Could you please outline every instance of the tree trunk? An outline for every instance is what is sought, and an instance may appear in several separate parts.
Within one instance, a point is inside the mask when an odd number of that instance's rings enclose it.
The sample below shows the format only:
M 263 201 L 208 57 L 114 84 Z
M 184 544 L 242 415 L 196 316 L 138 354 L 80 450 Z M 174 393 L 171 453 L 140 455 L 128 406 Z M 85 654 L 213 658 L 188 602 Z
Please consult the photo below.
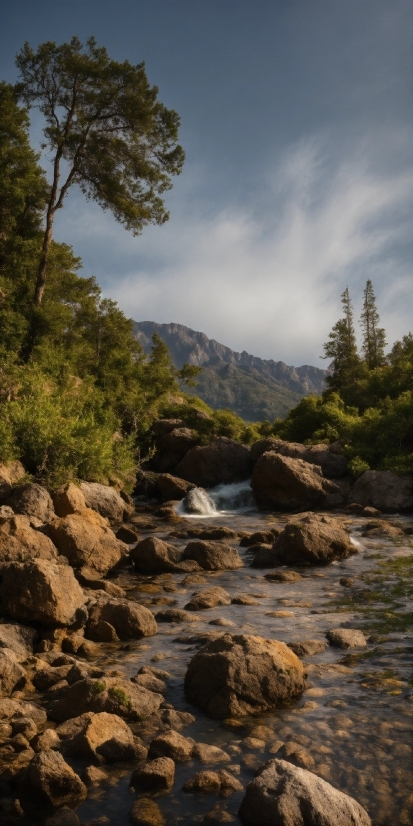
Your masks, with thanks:
M 47 214 L 46 227 L 43 242 L 34 296 L 34 305 L 38 306 L 41 304 L 46 282 L 46 270 L 50 248 L 52 240 L 52 233 L 54 214 L 53 208 L 50 205 Z

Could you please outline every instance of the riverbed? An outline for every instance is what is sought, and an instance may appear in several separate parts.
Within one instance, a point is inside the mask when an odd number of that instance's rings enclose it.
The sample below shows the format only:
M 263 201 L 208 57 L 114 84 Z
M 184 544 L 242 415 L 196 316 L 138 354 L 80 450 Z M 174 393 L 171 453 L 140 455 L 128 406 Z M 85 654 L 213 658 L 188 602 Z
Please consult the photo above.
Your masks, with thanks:
M 413 822 L 412 709 L 413 698 L 411 620 L 413 537 L 409 535 L 393 540 L 360 536 L 367 519 L 343 516 L 359 553 L 326 567 L 300 569 L 303 578 L 298 582 L 278 583 L 264 579 L 269 570 L 250 568 L 251 554 L 231 540 L 243 558 L 245 567 L 235 571 L 205 572 L 199 584 L 182 574 L 138 576 L 129 569 L 123 570 L 116 580 L 128 593 L 155 613 L 165 607 L 183 608 L 194 592 L 213 584 L 225 588 L 231 596 L 246 595 L 252 604 L 222 606 L 197 612 L 201 620 L 188 623 L 159 623 L 158 635 L 136 642 L 105 646 L 104 666 L 120 669 L 131 677 L 142 665 L 154 665 L 169 673 L 166 702 L 197 717 L 194 723 L 180 730 L 183 735 L 224 749 L 230 756 L 229 766 L 245 787 L 252 779 L 256 768 L 275 756 L 282 745 L 291 741 L 303 746 L 315 762 L 312 771 L 357 800 L 368 812 L 375 826 L 407 826 Z M 212 720 L 184 700 L 183 682 L 188 663 L 199 647 L 198 637 L 215 632 L 254 634 L 288 643 L 311 639 L 324 641 L 327 630 L 339 627 L 363 629 L 368 641 L 367 648 L 348 651 L 330 646 L 321 653 L 303 658 L 308 674 L 307 690 L 291 705 L 264 715 L 220 721 Z M 221 822 L 241 823 L 236 816 L 244 793 L 239 791 L 225 798 L 212 795 L 189 794 L 182 791 L 183 783 L 199 770 L 217 768 L 192 760 L 177 765 L 173 791 L 155 796 L 168 826 L 185 826 L 202 821 L 206 813 L 217 807 L 222 811 Z M 92 790 L 76 814 L 83 821 L 105 815 L 113 826 L 129 825 L 128 813 L 137 795 L 128 787 L 133 766 L 124 764 L 113 769 L 108 783 Z M 284 525 L 289 516 L 250 511 L 182 519 L 176 526 L 159 520 L 155 530 L 141 531 L 141 535 L 154 534 L 183 548 L 188 540 L 173 535 L 193 526 L 224 525 L 236 531 L 256 531 Z M 154 734 L 149 724 L 141 730 L 142 739 L 149 743 Z M 393 524 L 412 524 L 408 517 L 388 517 Z M 226 626 L 214 624 L 217 620 L 232 623 Z

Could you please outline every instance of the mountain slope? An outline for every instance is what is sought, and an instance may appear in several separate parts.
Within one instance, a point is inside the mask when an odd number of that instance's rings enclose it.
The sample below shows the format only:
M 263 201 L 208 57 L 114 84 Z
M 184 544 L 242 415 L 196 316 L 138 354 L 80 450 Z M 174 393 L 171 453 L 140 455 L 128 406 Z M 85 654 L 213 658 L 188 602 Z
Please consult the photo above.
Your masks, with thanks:
M 244 352 L 238 353 L 201 333 L 179 324 L 158 324 L 152 321 L 134 322 L 134 332 L 146 353 L 150 351 L 152 334 L 156 331 L 168 347 L 175 365 L 178 369 L 185 363 L 202 366 L 203 370 L 198 380 L 198 387 L 190 392 L 199 396 L 214 409 L 228 407 L 247 421 L 260 421 L 283 416 L 305 396 L 312 392 L 322 393 L 326 371 L 307 365 L 295 368 L 280 361 L 264 360 Z

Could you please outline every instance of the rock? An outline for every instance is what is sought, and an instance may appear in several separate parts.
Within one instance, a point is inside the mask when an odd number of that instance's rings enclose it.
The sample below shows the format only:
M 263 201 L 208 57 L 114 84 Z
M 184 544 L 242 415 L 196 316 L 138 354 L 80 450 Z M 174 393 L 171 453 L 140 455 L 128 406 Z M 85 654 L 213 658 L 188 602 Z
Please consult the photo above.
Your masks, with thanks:
M 12 699 L 3 699 L 0 705 L 0 720 L 9 719 L 14 717 L 29 718 L 38 726 L 44 726 L 47 720 L 47 716 L 45 710 L 29 702 Z
M 79 568 L 86 566 L 95 570 L 102 575 L 106 574 L 117 564 L 128 551 L 127 547 L 117 539 L 112 530 L 108 527 L 105 519 L 93 510 L 87 509 L 80 514 L 75 513 L 55 520 L 48 525 L 47 532 L 62 555 L 66 557 L 72 567 Z
M 66 762 L 59 752 L 48 750 L 35 755 L 28 769 L 27 776 L 27 782 L 31 794 L 39 798 L 42 802 L 50 804 L 55 807 L 66 805 L 71 806 L 76 805 L 86 798 L 87 790 L 80 778 Z
M 217 512 L 215 504 L 210 495 L 203 488 L 197 487 L 192 487 L 183 499 L 181 504 L 181 508 L 184 515 L 215 515 Z
M 192 596 L 190 601 L 185 605 L 185 609 L 189 611 L 205 610 L 220 605 L 229 605 L 231 602 L 231 597 L 226 590 L 218 586 L 217 586 L 197 592 L 195 592 Z
M 251 567 L 256 568 L 271 568 L 275 565 L 279 564 L 274 556 L 273 549 L 273 545 L 258 543 L 249 548 L 250 553 L 254 554 L 251 564 Z
M 35 736 L 31 741 L 31 746 L 34 750 L 36 752 L 46 751 L 50 749 L 59 749 L 61 745 L 61 741 L 59 736 L 55 730 L 50 728 Z
M 327 647 L 326 642 L 319 640 L 303 640 L 305 641 L 294 642 L 288 643 L 288 647 L 299 657 L 308 656 L 312 656 L 323 652 Z
M 292 565 L 326 565 L 337 559 L 343 559 L 358 551 L 339 521 L 331 517 L 310 513 L 304 513 L 297 516 L 294 521 L 290 521 L 275 542 L 273 549 L 274 556 L 279 565 L 285 564 Z
M 116 762 L 135 759 L 137 755 L 132 731 L 123 719 L 117 715 L 105 712 L 95 714 L 86 722 L 84 727 L 72 740 L 68 742 L 67 749 L 68 754 L 75 756 L 83 756 L 94 759 L 100 762 Z
M 311 772 L 294 766 L 285 760 L 272 759 L 259 769 L 253 781 L 248 785 L 239 812 L 239 816 L 243 826 L 301 826 L 352 826 L 371 826 L 371 821 L 366 811 L 352 798 L 334 788 L 328 783 Z
M 26 680 L 26 672 L 19 663 L 15 653 L 7 648 L 0 648 L 0 697 L 6 697 L 10 695 L 14 689 L 25 684 Z
M 175 731 L 171 730 L 160 735 L 153 739 L 150 745 L 149 752 L 149 758 L 169 757 L 176 762 L 185 762 L 191 758 L 194 747 L 194 742 L 191 738 L 187 738 Z
M 106 677 L 98 679 L 89 678 L 77 681 L 67 689 L 65 695 L 50 706 L 49 718 L 57 722 L 62 722 L 89 712 L 116 714 L 127 720 L 136 721 L 144 719 L 157 710 L 163 701 L 163 696 L 149 691 L 144 688 L 133 683 L 129 680 L 119 677 Z
M 188 712 L 179 712 L 174 709 L 170 709 L 166 708 L 168 709 L 163 709 L 160 713 L 160 717 L 162 724 L 168 727 L 176 729 L 181 728 L 194 723 L 196 718 Z
M 201 620 L 198 616 L 185 610 L 170 608 L 166 610 L 160 611 L 156 614 L 156 618 L 157 622 L 174 622 L 178 623 L 187 622 L 195 622 Z
M 356 629 L 340 628 L 332 629 L 327 632 L 326 636 L 331 646 L 347 649 L 354 648 L 366 647 L 367 641 L 365 636 L 362 631 Z
M 140 798 L 135 801 L 129 813 L 129 819 L 133 826 L 164 826 L 166 821 L 158 805 L 154 800 L 147 798 Z
M 216 771 L 202 771 L 197 773 L 184 784 L 183 789 L 186 792 L 214 793 L 223 792 L 226 796 L 235 791 L 243 791 L 243 786 L 230 772 L 223 770 Z
M 314 768 L 315 762 L 310 753 L 300 744 L 290 741 L 281 747 L 277 753 L 278 758 L 289 762 L 298 767 L 310 770 Z
M 84 566 L 80 569 L 75 570 L 76 577 L 82 586 L 94 590 L 104 591 L 108 596 L 119 597 L 125 597 L 125 590 L 113 582 L 108 580 L 102 579 L 97 571 L 86 566 Z
M 75 811 L 68 807 L 65 806 L 60 808 L 54 813 L 48 817 L 43 821 L 42 826 L 79 826 L 80 822 Z
M 63 485 L 53 492 L 52 491 L 52 496 L 55 513 L 59 517 L 64 517 L 74 513 L 81 514 L 87 507 L 84 496 L 80 488 L 71 482 Z
M 98 785 L 108 780 L 108 774 L 103 770 L 93 765 L 89 765 L 84 771 L 82 777 L 83 782 L 87 785 L 90 786 Z
M 362 474 L 357 480 L 351 492 L 352 501 L 365 507 L 370 506 L 378 509 L 384 513 L 411 512 L 413 508 L 413 481 L 411 476 L 399 476 L 389 471 L 383 471 L 369 470 Z
M 298 572 L 292 571 L 276 571 L 264 575 L 266 580 L 273 582 L 278 582 L 282 583 L 294 582 L 302 580 L 302 576 Z
M 125 509 L 125 502 L 117 491 L 112 487 L 92 482 L 81 482 L 80 489 L 83 494 L 87 508 L 97 511 L 101 516 L 107 518 L 111 524 L 116 524 L 123 521 Z
M 23 466 L 19 461 L 16 461 L 4 464 L 0 464 L 0 501 L 8 498 L 12 492 L 13 486 L 22 479 L 23 479 L 26 474 L 25 468 Z
M 123 542 L 127 544 L 136 544 L 139 540 L 139 534 L 135 529 L 128 526 L 122 525 L 116 532 L 116 538 Z
M 131 678 L 133 682 L 146 688 L 150 691 L 154 691 L 156 693 L 167 694 L 167 687 L 166 683 L 162 680 L 158 678 L 153 674 L 149 673 L 144 673 L 142 674 L 138 674 Z
M 192 488 L 193 484 L 182 479 L 171 475 L 167 473 L 161 473 L 157 479 L 157 487 L 162 499 L 166 501 L 169 500 L 182 500 Z
M 330 480 L 325 479 L 319 466 L 297 459 L 289 458 L 273 452 L 268 452 L 262 454 L 255 464 L 251 480 L 251 485 L 256 502 L 260 507 L 287 510 L 302 510 L 308 507 L 328 507 L 332 505 L 337 506 L 344 503 L 344 498 L 338 486 Z M 336 495 L 336 501 L 329 500 L 332 495 Z
M 263 453 L 268 451 L 292 458 L 302 460 L 321 467 L 323 474 L 326 478 L 338 479 L 344 477 L 348 471 L 348 464 L 345 456 L 341 453 L 337 453 L 331 449 L 334 445 L 329 446 L 324 444 L 314 445 L 309 446 L 298 443 L 293 443 L 278 439 L 267 438 L 254 443 L 251 449 L 251 459 L 254 464 Z
M 256 545 L 257 543 L 261 543 L 273 545 L 275 539 L 281 531 L 281 529 L 272 529 L 268 531 L 257 531 L 253 533 L 248 534 L 242 538 L 240 543 L 241 547 L 248 547 Z
M 192 538 L 211 540 L 225 539 L 238 541 L 239 533 L 225 526 L 214 525 L 206 526 L 202 526 L 198 526 L 188 528 L 185 535 Z
M 382 520 L 375 520 L 367 523 L 364 527 L 362 534 L 362 536 L 368 537 L 370 536 L 387 537 L 391 538 L 395 537 L 404 536 L 404 531 L 398 527 L 390 524 Z
M 159 419 L 154 421 L 152 425 L 152 431 L 156 437 L 160 438 L 166 434 L 171 432 L 179 428 L 183 428 L 185 423 L 182 419 L 175 418 L 165 419 Z
M 37 637 L 36 629 L 18 624 L 5 623 L 0 625 L 0 649 L 5 648 L 9 649 L 15 653 L 19 660 L 24 660 L 33 654 L 33 645 L 34 641 Z
M 192 430 L 185 427 L 180 427 L 164 433 L 157 441 L 157 449 L 155 454 L 151 461 L 151 465 L 154 470 L 163 473 L 168 473 L 173 470 L 184 457 L 187 452 L 196 445 L 196 439 Z
M 131 551 L 130 556 L 136 570 L 142 573 L 155 573 L 172 572 L 177 570 L 177 564 L 181 558 L 181 553 L 176 547 L 166 543 L 154 536 L 150 536 L 138 543 L 135 548 Z
M 146 608 L 130 600 L 122 599 L 102 599 L 89 608 L 89 618 L 86 627 L 86 635 L 92 639 L 96 639 L 93 634 L 95 625 L 102 622 L 108 623 L 114 628 L 119 639 L 136 639 L 157 634 L 157 625 L 152 613 Z
M 194 757 L 202 762 L 207 764 L 216 763 L 229 762 L 231 758 L 228 753 L 218 747 L 202 743 L 196 743 L 193 750 L 193 757 Z
M 162 757 L 149 761 L 143 768 L 139 768 L 134 771 L 131 777 L 130 785 L 137 790 L 142 789 L 154 791 L 166 791 L 172 788 L 174 782 L 175 772 L 175 762 L 170 758 L 166 757 Z
M 31 562 L 19 563 L 15 562 L 9 563 L 3 567 L 0 593 L 3 606 L 11 617 L 20 621 L 39 622 L 46 624 L 70 625 L 75 621 L 78 611 L 84 607 L 84 595 L 70 567 L 39 559 Z
M 250 449 L 244 445 L 225 437 L 216 437 L 212 442 L 205 446 L 194 447 L 188 451 L 182 460 L 175 468 L 176 475 L 201 487 L 213 487 L 221 483 L 230 483 L 247 479 L 250 473 Z
M 254 636 L 224 634 L 217 639 L 211 641 L 192 658 L 186 674 L 184 686 L 187 699 L 197 705 L 211 716 L 217 718 L 240 716 L 266 711 L 279 706 L 301 693 L 305 686 L 305 673 L 302 664 L 293 652 L 283 643 Z
M 190 542 L 186 547 L 183 554 L 183 558 L 196 561 L 201 568 L 205 570 L 233 570 L 245 566 L 238 552 L 230 546 L 222 542 L 216 541 L 206 541 L 200 540 Z
M 0 521 L 0 567 L 5 563 L 14 561 L 21 562 L 38 558 L 40 559 L 53 560 L 57 558 L 57 551 L 51 540 L 47 536 L 31 527 L 29 517 L 22 515 L 16 515 Z
M 247 594 L 240 594 L 242 595 L 237 595 L 231 600 L 231 604 L 248 606 L 249 605 L 258 605 L 259 603 L 255 598 Z
M 28 484 L 17 488 L 16 487 L 6 503 L 12 507 L 15 513 L 37 518 L 43 523 L 49 522 L 55 515 L 52 499 L 47 489 L 38 484 Z
M 236 823 L 236 818 L 220 805 L 217 805 L 203 817 L 202 821 L 202 826 L 221 826 L 221 824 Z

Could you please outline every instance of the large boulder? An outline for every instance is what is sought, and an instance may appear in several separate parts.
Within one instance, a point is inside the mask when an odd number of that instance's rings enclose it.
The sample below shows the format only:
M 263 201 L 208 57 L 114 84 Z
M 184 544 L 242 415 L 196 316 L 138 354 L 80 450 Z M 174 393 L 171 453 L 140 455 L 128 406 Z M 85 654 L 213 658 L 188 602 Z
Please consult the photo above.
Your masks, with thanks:
M 97 680 L 86 678 L 76 682 L 68 688 L 64 696 L 52 704 L 48 717 L 57 722 L 62 722 L 89 712 L 115 714 L 125 719 L 136 721 L 142 720 L 157 711 L 164 699 L 161 694 L 155 693 L 122 677 L 104 677 Z
M 325 477 L 335 479 L 341 478 L 347 474 L 348 470 L 348 464 L 346 459 L 336 444 L 332 445 L 321 444 L 315 445 L 306 445 L 299 443 L 295 443 L 268 437 L 253 444 L 251 448 L 251 458 L 253 465 L 257 461 L 262 454 L 270 451 L 291 458 L 301 459 L 304 461 L 320 466 Z
M 54 560 L 57 556 L 57 550 L 50 538 L 46 536 L 41 532 L 33 529 L 30 524 L 30 517 L 23 515 L 17 515 L 12 517 L 0 518 L 0 568 L 6 563 L 14 561 L 21 562 L 37 559 Z
M 173 500 L 182 500 L 193 487 L 193 484 L 173 475 L 166 473 L 161 473 L 157 478 L 157 486 L 160 496 L 164 501 Z
M 373 507 L 385 513 L 409 512 L 413 511 L 413 479 L 409 476 L 399 476 L 389 471 L 381 471 L 369 470 L 362 474 L 357 480 L 351 492 L 351 501 L 366 507 Z
M 136 639 L 157 634 L 157 625 L 152 613 L 146 608 L 132 601 L 124 599 L 109 599 L 107 600 L 100 600 L 89 608 L 89 617 L 86 629 L 86 635 L 92 639 L 96 639 L 92 631 L 102 623 L 109 623 L 114 629 L 119 639 Z
M 248 478 L 250 471 L 250 449 L 244 445 L 225 437 L 216 437 L 212 442 L 205 446 L 194 447 L 187 452 L 185 456 L 175 469 L 177 475 L 198 486 L 207 488 L 215 486 L 221 483 L 232 483 Z
M 38 622 L 46 624 L 69 625 L 75 621 L 78 610 L 83 607 L 85 600 L 83 592 L 74 575 L 70 566 L 42 560 L 35 560 L 31 562 L 19 563 L 13 562 L 3 566 L 0 593 L 3 606 L 11 617 L 20 621 Z
M 67 558 L 71 566 L 76 568 L 89 567 L 104 575 L 116 565 L 128 551 L 127 546 L 119 540 L 108 526 L 105 518 L 93 510 L 88 508 L 81 513 L 73 513 L 61 518 L 56 519 L 48 525 L 47 531 L 60 553 Z
M 52 492 L 52 496 L 55 512 L 60 517 L 64 517 L 70 514 L 77 513 L 82 513 L 87 507 L 84 496 L 80 488 L 73 483 L 69 482 Z
M 76 805 L 86 798 L 87 790 L 80 778 L 66 762 L 60 753 L 53 750 L 39 752 L 33 759 L 27 771 L 27 790 L 45 804 L 50 804 L 55 807 Z
M 24 660 L 33 654 L 33 645 L 38 633 L 34 628 L 18 624 L 2 623 L 0 626 L 0 649 L 7 648 L 15 653 L 19 660 Z
M 172 572 L 176 570 L 176 565 L 180 560 L 182 555 L 178 548 L 163 541 L 155 536 L 149 536 L 137 544 L 130 554 L 130 556 L 136 570 L 142 573 L 155 573 Z
M 358 552 L 357 548 L 351 541 L 350 537 L 339 520 L 328 516 L 311 513 L 298 514 L 294 520 L 290 520 L 275 542 L 271 551 L 275 564 L 292 566 L 315 565 L 326 565 L 337 559 L 342 559 Z
M 244 564 L 238 552 L 230 546 L 220 541 L 211 541 L 200 540 L 190 542 L 186 547 L 183 554 L 184 559 L 196 561 L 201 568 L 205 570 L 234 570 L 243 567 Z
M 247 787 L 239 812 L 240 820 L 244 826 L 371 826 L 370 817 L 357 801 L 336 789 L 328 783 L 308 770 L 294 766 L 291 762 L 273 758 L 257 771 L 255 778 Z
M 98 762 L 114 762 L 128 760 L 133 760 L 136 756 L 136 749 L 132 731 L 125 721 L 117 715 L 102 712 L 94 714 L 86 720 L 83 727 L 79 732 L 67 745 L 67 751 L 69 755 L 91 758 Z
M 0 697 L 7 697 L 11 694 L 13 690 L 26 682 L 26 676 L 25 671 L 19 663 L 15 653 L 7 648 L 0 648 Z
M 98 512 L 103 517 L 107 518 L 111 524 L 116 524 L 123 521 L 124 513 L 127 509 L 126 504 L 122 497 L 114 488 L 109 486 L 91 482 L 81 482 L 80 489 L 83 494 L 87 507 Z
M 185 427 L 181 427 L 165 433 L 157 441 L 157 450 L 151 462 L 153 469 L 161 473 L 168 473 L 173 470 L 178 463 L 182 460 L 188 451 L 196 445 L 196 440 L 193 431 Z
M 225 634 L 207 644 L 192 658 L 186 674 L 184 686 L 187 699 L 215 718 L 262 713 L 288 702 L 304 690 L 306 674 L 300 661 L 292 651 L 284 643 L 255 636 Z
M 18 461 L 15 461 L 4 464 L 0 464 L 0 501 L 8 498 L 12 492 L 13 486 L 22 479 L 27 474 L 22 464 Z
M 321 468 L 317 465 L 299 459 L 289 458 L 273 452 L 264 452 L 256 462 L 252 475 L 251 484 L 255 500 L 260 507 L 287 510 L 302 510 L 309 507 L 327 507 L 343 505 L 345 499 L 339 487 L 331 481 L 324 478 Z
M 52 499 L 47 489 L 38 484 L 28 484 L 16 488 L 8 499 L 6 504 L 10 505 L 15 513 L 26 515 L 40 520 L 41 522 L 46 523 L 53 519 L 55 515 Z

